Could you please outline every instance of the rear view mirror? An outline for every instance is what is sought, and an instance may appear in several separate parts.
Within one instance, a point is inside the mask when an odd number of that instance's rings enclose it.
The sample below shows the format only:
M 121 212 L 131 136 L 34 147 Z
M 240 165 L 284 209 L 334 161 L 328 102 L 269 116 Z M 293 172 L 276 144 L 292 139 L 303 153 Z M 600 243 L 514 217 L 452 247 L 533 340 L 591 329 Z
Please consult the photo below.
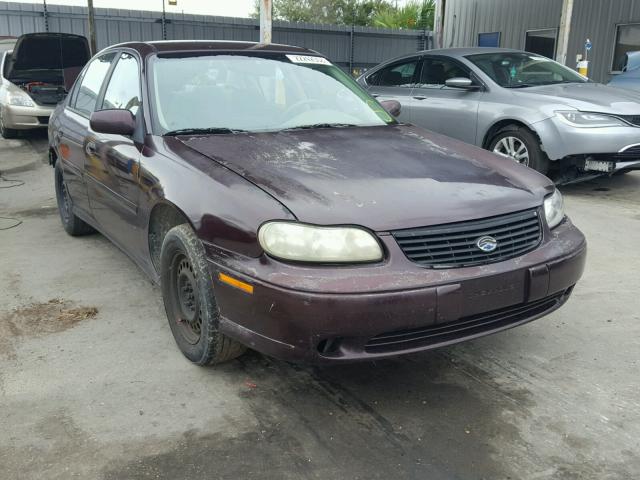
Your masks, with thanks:
M 121 109 L 108 109 L 94 112 L 90 118 L 90 128 L 97 133 L 112 134 L 128 136 L 133 135 L 135 128 L 135 118 L 129 110 Z
M 401 112 L 401 105 L 398 101 L 394 100 L 384 100 L 386 101 L 381 101 L 380 103 L 385 110 L 390 114 L 395 117 L 399 116 Z
M 456 77 L 445 80 L 445 86 L 452 88 L 467 89 L 473 89 L 478 87 L 474 84 L 471 79 L 463 77 Z

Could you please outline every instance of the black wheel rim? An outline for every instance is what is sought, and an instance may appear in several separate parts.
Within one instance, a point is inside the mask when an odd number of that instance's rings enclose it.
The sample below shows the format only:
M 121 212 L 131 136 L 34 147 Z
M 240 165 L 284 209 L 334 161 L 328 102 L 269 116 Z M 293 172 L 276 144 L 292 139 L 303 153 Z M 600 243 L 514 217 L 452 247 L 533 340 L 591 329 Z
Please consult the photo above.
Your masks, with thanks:
M 68 191 L 65 184 L 63 180 L 60 175 L 59 182 L 60 198 L 61 206 L 60 211 L 62 218 L 65 223 L 68 223 L 71 216 L 71 203 Z
M 171 282 L 173 293 L 174 319 L 182 336 L 189 344 L 197 344 L 201 336 L 202 318 L 201 306 L 197 288 L 197 284 L 193 268 L 187 257 L 183 254 L 177 254 L 173 260 L 172 277 Z

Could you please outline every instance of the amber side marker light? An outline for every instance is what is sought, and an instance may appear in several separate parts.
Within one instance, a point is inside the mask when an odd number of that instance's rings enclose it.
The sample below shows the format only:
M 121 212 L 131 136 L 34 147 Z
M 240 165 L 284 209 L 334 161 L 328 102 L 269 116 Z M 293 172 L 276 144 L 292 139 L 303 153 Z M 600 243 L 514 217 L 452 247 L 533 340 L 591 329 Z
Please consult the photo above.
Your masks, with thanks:
M 223 273 L 218 273 L 218 277 L 221 282 L 225 283 L 241 290 L 249 294 L 253 294 L 254 287 L 251 285 Z

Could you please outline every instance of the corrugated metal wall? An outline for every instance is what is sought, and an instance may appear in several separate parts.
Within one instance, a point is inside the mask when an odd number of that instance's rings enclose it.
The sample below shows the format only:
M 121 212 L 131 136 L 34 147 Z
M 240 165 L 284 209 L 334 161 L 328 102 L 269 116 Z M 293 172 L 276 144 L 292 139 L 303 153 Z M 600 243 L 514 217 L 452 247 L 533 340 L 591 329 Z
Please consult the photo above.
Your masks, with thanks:
M 432 33 L 413 30 L 391 30 L 363 27 L 342 26 L 278 22 L 273 23 L 273 41 L 311 48 L 326 55 L 342 67 L 368 68 L 386 59 L 432 46 Z M 210 39 L 256 41 L 260 38 L 258 20 L 237 18 L 167 13 L 166 17 L 169 22 L 166 26 L 168 39 Z M 98 48 L 121 42 L 133 40 L 157 40 L 162 38 L 161 13 L 155 12 L 96 8 L 96 31 Z M 14 2 L 0 2 L 0 36 L 18 36 L 24 33 L 45 31 L 45 18 L 42 4 L 30 4 Z M 51 32 L 63 32 L 87 35 L 87 9 L 83 7 L 73 7 L 48 4 L 46 21 Z
M 482 33 L 501 32 L 501 42 L 500 46 L 510 48 L 524 48 L 525 36 L 525 31 L 542 28 L 558 28 L 560 23 L 562 0 L 446 0 L 445 18 L 445 28 L 443 38 L 443 46 L 448 47 L 477 46 L 478 34 Z
M 563 0 L 446 0 L 444 39 L 444 47 L 477 46 L 478 33 L 501 32 L 501 47 L 524 49 L 526 31 L 541 28 L 559 28 Z M 640 0 L 575 0 L 569 41 L 567 61 L 569 67 L 574 67 L 576 54 L 584 53 L 584 43 L 588 37 L 592 42 L 593 48 L 589 54 L 590 66 L 589 77 L 596 81 L 607 82 L 610 78 L 616 30 L 616 25 L 622 23 L 640 23 Z

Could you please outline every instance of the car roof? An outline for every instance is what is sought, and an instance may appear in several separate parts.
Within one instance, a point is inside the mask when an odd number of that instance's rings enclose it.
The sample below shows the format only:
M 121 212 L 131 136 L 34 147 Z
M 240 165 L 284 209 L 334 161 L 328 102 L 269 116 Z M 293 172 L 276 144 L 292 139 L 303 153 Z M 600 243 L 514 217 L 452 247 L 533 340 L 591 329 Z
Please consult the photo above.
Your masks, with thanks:
M 165 40 L 163 41 L 135 42 L 126 42 L 110 46 L 101 51 L 104 51 L 120 48 L 130 48 L 136 50 L 143 56 L 159 53 L 170 52 L 200 52 L 211 51 L 212 53 L 219 52 L 232 51 L 236 52 L 241 51 L 251 54 L 253 52 L 275 52 L 303 54 L 322 55 L 315 51 L 301 47 L 274 43 L 268 44 L 263 44 L 255 42 L 220 40 L 216 41 L 212 40 Z
M 515 53 L 513 52 L 526 53 L 524 51 L 513 49 L 490 47 L 468 47 L 464 48 L 446 48 L 442 49 L 426 50 L 420 53 L 429 54 L 445 55 L 453 57 L 463 57 L 469 55 L 475 54 L 498 53 Z

